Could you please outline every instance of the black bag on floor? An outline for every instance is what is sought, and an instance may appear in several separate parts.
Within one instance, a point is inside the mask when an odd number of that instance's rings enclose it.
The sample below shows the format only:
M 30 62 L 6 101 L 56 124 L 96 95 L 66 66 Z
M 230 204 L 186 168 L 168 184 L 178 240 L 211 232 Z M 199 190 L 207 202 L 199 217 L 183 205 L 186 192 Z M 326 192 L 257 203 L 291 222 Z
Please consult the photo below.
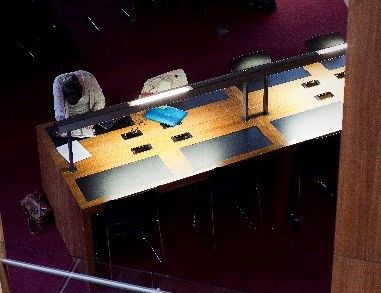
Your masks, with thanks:
M 28 218 L 28 225 L 30 233 L 34 235 L 39 233 L 42 229 L 42 224 L 47 222 L 51 218 L 52 214 L 52 210 L 47 200 L 43 194 L 39 191 L 35 191 L 26 195 L 20 202 L 22 208 Z

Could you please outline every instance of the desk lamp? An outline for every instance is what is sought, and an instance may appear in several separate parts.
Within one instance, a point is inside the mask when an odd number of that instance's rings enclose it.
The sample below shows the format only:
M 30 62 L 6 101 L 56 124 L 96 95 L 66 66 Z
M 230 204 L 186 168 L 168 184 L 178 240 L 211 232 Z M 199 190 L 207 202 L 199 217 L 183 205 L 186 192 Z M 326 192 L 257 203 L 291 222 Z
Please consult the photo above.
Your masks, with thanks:
M 154 102 L 160 101 L 160 100 L 175 96 L 179 94 L 187 92 L 193 89 L 192 88 L 191 86 L 185 86 L 183 87 L 182 87 L 166 91 L 155 94 L 149 95 L 145 97 L 141 98 L 128 102 L 129 106 L 136 106 L 145 105 Z

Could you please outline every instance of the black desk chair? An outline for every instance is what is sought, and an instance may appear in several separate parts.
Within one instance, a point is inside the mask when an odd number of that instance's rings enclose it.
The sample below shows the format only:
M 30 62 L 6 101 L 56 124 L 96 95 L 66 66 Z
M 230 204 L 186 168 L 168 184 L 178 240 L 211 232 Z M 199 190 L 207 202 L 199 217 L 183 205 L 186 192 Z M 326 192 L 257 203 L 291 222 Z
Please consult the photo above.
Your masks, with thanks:
M 303 222 L 303 203 L 309 195 L 308 188 L 313 188 L 321 198 L 330 201 L 335 201 L 337 197 L 338 171 L 339 161 L 339 156 L 340 134 L 337 132 L 330 135 L 317 138 L 299 145 L 295 145 L 291 153 L 292 159 L 290 184 L 291 188 L 290 207 L 289 220 L 294 228 L 298 228 L 302 226 Z
M 219 202 L 223 204 L 227 204 L 234 207 L 235 211 L 237 211 L 241 220 L 252 230 L 256 231 L 258 234 L 262 234 L 262 215 L 262 206 L 263 180 L 261 164 L 263 163 L 261 158 L 257 158 L 246 162 L 242 162 L 228 167 L 214 169 L 210 182 L 211 203 Z
M 165 261 L 162 235 L 161 230 L 157 200 L 158 194 L 156 190 L 152 190 L 135 196 L 131 198 L 121 199 L 108 203 L 98 220 L 98 226 L 101 221 L 103 227 L 100 231 L 98 227 L 98 238 L 96 236 L 95 249 L 103 261 L 107 260 L 111 269 L 113 262 L 113 254 L 115 257 L 115 252 L 112 248 L 119 244 L 131 243 L 133 240 L 135 245 L 141 245 L 151 257 L 161 265 L 165 266 Z M 126 251 L 127 256 L 132 251 Z M 153 244 L 155 241 L 156 245 Z
M 308 52 L 311 52 L 320 50 L 339 45 L 344 44 L 345 42 L 344 38 L 337 32 L 333 32 L 326 34 L 312 37 L 308 39 L 304 42 L 306 48 Z
M 337 140 L 337 134 L 330 137 L 325 137 L 316 139 L 298 149 L 295 153 L 294 158 L 296 160 L 297 184 L 296 190 L 297 195 L 294 199 L 292 204 L 293 208 L 290 218 L 293 223 L 297 225 L 301 225 L 301 211 L 302 185 L 304 185 L 306 178 L 311 178 L 330 199 L 336 199 L 337 173 L 335 175 L 335 168 L 338 163 L 338 153 L 336 149 L 337 145 L 337 142 L 331 140 Z M 343 44 L 345 43 L 344 38 L 337 32 L 333 32 L 326 34 L 312 37 L 304 41 L 307 52 L 312 52 Z M 326 160 L 320 154 L 329 154 L 330 159 Z
M 332 170 L 338 164 L 336 159 L 331 160 L 331 162 L 327 162 L 321 161 L 317 162 L 312 160 L 304 153 L 302 156 L 304 157 L 303 162 L 308 165 L 308 161 L 314 166 L 315 166 L 313 171 L 314 173 L 313 177 L 316 183 L 332 198 L 336 198 L 336 186 L 329 186 L 334 185 L 337 179 L 335 175 L 328 175 L 327 170 Z M 346 43 L 344 39 L 338 32 L 331 32 L 323 35 L 315 36 L 305 40 L 305 47 L 308 52 L 312 52 L 328 48 Z M 327 182 L 335 182 L 332 184 Z
M 203 239 L 211 249 L 213 253 L 216 251 L 217 242 L 216 237 L 217 235 L 216 226 L 222 221 L 223 217 L 219 217 L 219 210 L 229 210 L 228 215 L 232 212 L 234 219 L 244 224 L 248 229 L 257 233 L 261 236 L 263 231 L 262 197 L 263 187 L 263 182 L 258 170 L 259 161 L 253 161 L 242 163 L 227 167 L 221 167 L 217 168 L 212 171 L 208 181 L 197 194 L 198 200 L 194 202 L 193 226 L 201 235 Z M 251 189 L 253 192 L 246 192 Z M 203 211 L 204 216 L 200 215 Z
M 301 166 L 302 172 L 307 174 L 309 178 L 311 178 L 313 183 L 319 187 L 322 194 L 332 200 L 336 200 L 337 193 L 338 175 L 340 140 L 340 133 L 337 132 L 328 136 L 316 139 L 309 144 L 304 150 L 301 156 Z

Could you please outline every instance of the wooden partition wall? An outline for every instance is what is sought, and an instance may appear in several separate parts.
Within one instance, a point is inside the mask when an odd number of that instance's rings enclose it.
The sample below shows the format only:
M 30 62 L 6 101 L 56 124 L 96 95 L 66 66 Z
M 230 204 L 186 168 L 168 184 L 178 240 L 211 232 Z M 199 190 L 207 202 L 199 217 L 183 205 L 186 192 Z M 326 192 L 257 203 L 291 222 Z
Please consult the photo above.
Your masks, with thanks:
M 9 288 L 7 274 L 5 267 L 0 262 L 0 293 L 7 293 L 9 292 Z M 2 223 L 1 214 L 0 215 L 0 259 L 6 257 L 5 245 L 4 244 L 5 241 L 3 231 L 3 227 Z
M 345 89 L 344 113 L 340 160 L 339 186 L 337 208 L 335 244 L 332 285 L 332 292 L 381 292 L 381 0 L 350 0 L 347 39 L 348 44 Z

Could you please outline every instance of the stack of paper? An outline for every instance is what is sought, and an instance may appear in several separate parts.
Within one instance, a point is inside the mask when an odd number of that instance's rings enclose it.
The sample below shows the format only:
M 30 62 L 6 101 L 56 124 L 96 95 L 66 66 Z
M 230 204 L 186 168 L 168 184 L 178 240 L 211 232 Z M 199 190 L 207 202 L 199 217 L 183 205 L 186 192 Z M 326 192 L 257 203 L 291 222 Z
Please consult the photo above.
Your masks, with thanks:
M 73 162 L 75 163 L 88 158 L 92 156 L 91 155 L 78 141 L 73 141 L 72 143 L 73 157 Z M 57 147 L 57 151 L 69 162 L 69 153 L 68 144 L 64 144 L 64 145 Z

